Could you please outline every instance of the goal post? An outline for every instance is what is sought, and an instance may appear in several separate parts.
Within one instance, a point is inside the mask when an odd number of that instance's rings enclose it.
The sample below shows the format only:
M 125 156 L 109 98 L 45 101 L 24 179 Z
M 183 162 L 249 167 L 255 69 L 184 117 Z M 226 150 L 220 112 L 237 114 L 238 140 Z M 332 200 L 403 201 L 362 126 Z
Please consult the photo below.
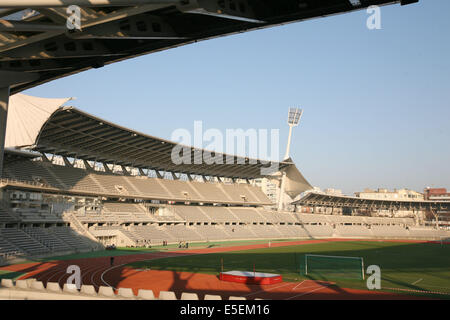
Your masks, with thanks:
M 364 261 L 362 257 L 337 256 L 325 255 L 305 254 L 304 259 L 304 275 L 315 276 L 319 278 L 331 279 L 336 278 L 365 280 Z

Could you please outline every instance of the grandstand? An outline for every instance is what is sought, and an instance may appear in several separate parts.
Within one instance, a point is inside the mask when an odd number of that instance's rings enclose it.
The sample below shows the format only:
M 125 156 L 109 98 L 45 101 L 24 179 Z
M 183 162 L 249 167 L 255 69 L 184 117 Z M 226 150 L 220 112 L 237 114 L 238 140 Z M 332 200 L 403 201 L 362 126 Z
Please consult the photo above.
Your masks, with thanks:
M 303 205 L 340 208 L 328 214 L 294 212 L 270 210 L 274 203 L 251 180 L 263 177 L 279 179 L 279 171 L 287 174 L 285 191 L 294 197 L 312 188 L 291 160 L 274 164 L 279 169 L 263 176 L 261 168 L 273 167 L 274 163 L 235 157 L 235 165 L 217 164 L 205 165 L 183 164 L 174 167 L 170 159 L 170 151 L 177 144 L 121 127 L 72 107 L 63 106 L 69 99 L 43 99 L 17 94 L 11 98 L 10 113 L 6 138 L 5 162 L 0 185 L 1 192 L 0 211 L 0 253 L 3 261 L 16 258 L 98 250 L 112 244 L 124 247 L 148 247 L 165 243 L 271 239 L 309 239 L 332 238 L 385 239 L 439 239 L 450 235 L 441 225 L 428 225 L 415 217 L 377 217 L 354 215 L 343 215 L 343 207 L 362 207 L 361 199 L 325 196 L 309 193 L 294 205 Z M 421 204 L 432 208 L 445 205 L 429 201 Z M 23 114 L 34 113 L 34 121 L 24 119 Z M 378 203 L 364 200 L 364 205 L 372 207 Z M 393 207 L 406 204 L 390 202 Z M 204 150 L 192 148 L 194 154 Z

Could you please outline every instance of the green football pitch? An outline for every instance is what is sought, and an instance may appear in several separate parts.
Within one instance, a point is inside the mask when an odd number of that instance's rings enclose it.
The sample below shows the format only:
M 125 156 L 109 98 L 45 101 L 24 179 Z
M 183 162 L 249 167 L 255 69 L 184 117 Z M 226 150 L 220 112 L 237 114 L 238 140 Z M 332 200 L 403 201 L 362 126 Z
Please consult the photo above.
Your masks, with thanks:
M 435 297 L 444 298 L 450 298 L 450 245 L 443 245 L 436 243 L 412 243 L 369 241 L 333 241 L 328 242 L 289 246 L 226 252 L 167 258 L 134 263 L 127 266 L 137 269 L 166 270 L 213 274 L 218 274 L 221 270 L 228 271 L 234 270 L 264 272 L 281 274 L 284 281 L 299 281 L 303 279 L 309 279 L 331 281 L 343 288 L 367 289 L 366 281 L 359 279 L 347 279 L 336 277 L 332 274 L 304 274 L 304 256 L 308 254 L 355 257 L 363 257 L 365 269 L 371 265 L 379 265 L 381 272 L 381 291 L 397 291 L 410 294 L 431 295 L 423 292 L 436 292 L 441 293 Z

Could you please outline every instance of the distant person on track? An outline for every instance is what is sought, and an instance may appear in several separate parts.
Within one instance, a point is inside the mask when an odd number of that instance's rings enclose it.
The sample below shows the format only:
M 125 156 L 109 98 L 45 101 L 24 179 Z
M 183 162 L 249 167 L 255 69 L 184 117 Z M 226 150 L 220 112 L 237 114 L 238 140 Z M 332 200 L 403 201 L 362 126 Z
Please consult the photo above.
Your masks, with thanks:
M 110 257 L 110 266 L 112 267 L 114 264 L 114 257 Z

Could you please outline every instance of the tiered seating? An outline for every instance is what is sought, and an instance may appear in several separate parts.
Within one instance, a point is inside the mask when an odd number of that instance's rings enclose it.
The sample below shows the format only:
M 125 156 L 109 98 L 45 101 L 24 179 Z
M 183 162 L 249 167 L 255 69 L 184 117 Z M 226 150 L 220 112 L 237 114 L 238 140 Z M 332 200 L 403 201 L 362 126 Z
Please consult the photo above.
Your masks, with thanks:
M 371 231 L 371 229 L 369 229 L 365 226 L 355 225 L 337 225 L 336 228 L 335 232 L 340 236 L 347 237 L 362 237 L 366 238 L 373 237 L 373 235 Z
M 249 189 L 254 196 L 255 196 L 257 201 L 254 202 L 259 202 L 270 203 L 270 201 L 267 196 L 262 190 L 261 188 L 253 186 L 246 185 L 245 188 Z
M 39 183 L 60 189 L 64 189 L 58 180 L 52 175 L 48 172 L 46 165 L 41 162 L 35 161 L 19 161 L 8 164 L 5 168 L 3 174 L 7 178 L 28 181 Z
M 252 208 L 244 208 L 230 207 L 229 210 L 233 212 L 233 214 L 237 216 L 242 222 L 246 222 L 250 223 L 255 222 L 266 222 L 266 219 L 265 219 L 260 215 L 257 213 L 259 212 Z
M 433 238 L 435 239 L 439 239 L 446 236 L 450 239 L 450 235 L 449 233 L 442 230 L 438 230 L 431 228 L 413 228 L 409 227 L 409 233 L 412 238 L 419 238 L 429 239 Z
M 97 244 L 92 240 L 79 234 L 75 231 L 69 227 L 54 227 L 49 229 L 49 232 L 52 232 L 68 245 L 77 250 L 83 250 L 92 249 Z
M 299 222 L 297 217 L 292 214 L 293 213 L 277 212 L 273 212 L 272 214 L 274 215 L 279 222 L 288 223 L 292 223 Z
M 396 226 L 372 225 L 371 227 L 372 233 L 376 236 L 380 237 L 393 238 L 404 238 L 409 237 L 409 231 L 404 228 L 400 226 Z
M 256 203 L 254 202 L 259 202 L 259 200 L 253 196 L 251 192 L 249 192 L 249 186 L 242 186 L 238 184 L 222 184 L 221 187 L 225 192 L 231 198 L 233 202 L 242 202 L 243 200 L 242 196 L 245 196 L 246 201 L 249 202 Z M 271 201 L 265 201 L 267 202 L 265 203 L 269 202 Z
M 174 213 L 173 214 L 159 215 L 151 215 L 151 219 L 161 222 L 170 222 L 185 221 L 185 220 Z
M 41 228 L 25 228 L 24 231 L 29 235 L 43 244 L 53 252 L 60 252 L 74 250 L 71 246 L 62 241 L 56 234 L 48 230 Z
M 135 197 L 153 197 L 157 199 L 199 201 L 197 202 L 238 203 L 244 203 L 244 199 L 240 195 L 245 196 L 245 202 L 250 203 L 270 203 L 259 188 L 247 185 L 227 185 L 219 183 L 207 183 L 160 179 L 144 177 L 125 176 L 95 171 L 89 171 L 82 169 L 65 166 L 54 165 L 37 161 L 23 161 L 5 166 L 5 178 L 30 181 L 30 177 L 39 177 L 33 181 L 38 181 L 57 189 L 89 192 L 95 194 L 125 195 Z
M 147 211 L 140 205 L 135 203 L 117 202 L 104 202 L 103 204 L 103 208 L 105 211 L 112 212 L 133 212 L 131 213 L 141 212 L 145 213 Z
M 172 196 L 172 197 L 180 199 L 186 199 L 199 200 L 203 198 L 204 197 L 199 196 L 197 192 L 191 187 L 191 184 L 186 182 L 187 181 L 175 180 L 169 180 L 159 179 L 158 181 L 166 187 L 170 192 Z
M 89 230 L 94 236 L 117 235 L 115 231 L 119 231 L 126 236 L 131 240 L 135 242 L 135 243 L 144 242 L 145 238 L 144 238 L 138 234 L 130 231 L 121 226 L 95 226 L 97 227 L 93 227 L 89 228 Z
M 54 215 L 48 210 L 42 210 L 35 208 L 14 208 L 12 212 L 18 216 L 23 222 L 30 222 L 34 221 L 43 222 L 47 222 L 51 221 L 62 222 L 62 218 L 55 215 Z
M 364 223 L 365 221 L 365 217 L 348 216 L 334 215 L 326 215 L 324 216 L 328 222 L 336 224 L 349 224 L 358 223 L 356 224 Z
M 128 183 L 126 179 L 122 176 L 115 175 L 103 173 L 91 173 L 90 175 L 97 181 L 108 194 L 112 194 L 135 195 L 140 196 L 134 190 Z
M 225 225 L 224 228 L 225 232 L 230 235 L 231 238 L 238 239 L 250 239 L 255 238 L 255 235 L 250 231 L 248 226 L 234 225 Z
M 77 213 L 75 214 L 76 218 L 82 222 L 95 222 L 104 223 L 108 222 L 110 223 L 119 222 L 123 222 L 124 218 L 126 219 L 124 220 L 130 220 L 125 218 L 130 217 L 132 216 L 128 213 L 125 213 L 124 216 L 120 217 L 120 214 L 114 213 L 105 212 L 101 214 L 95 213 L 86 214 Z
M 327 225 L 304 225 L 305 231 L 308 235 L 310 235 L 314 237 L 331 237 L 333 234 L 333 229 L 331 226 Z
M 207 206 L 201 208 L 211 217 L 212 221 L 217 222 L 239 222 L 241 221 L 238 216 L 234 215 L 232 210 L 230 210 L 230 208 L 218 206 L 212 207 L 205 207 Z
M 64 166 L 54 165 L 47 165 L 46 169 L 51 172 L 66 186 L 64 189 L 72 190 L 70 189 L 79 190 L 95 193 L 104 192 L 104 190 L 91 178 L 86 170 L 76 168 L 72 168 Z
M 192 181 L 194 182 L 186 182 L 189 184 L 201 195 L 202 195 L 204 200 L 219 202 L 229 202 L 230 200 L 228 196 L 223 192 L 217 183 L 212 183 L 208 182 L 206 183 L 198 182 Z M 242 203 L 242 199 L 238 201 Z
M 257 237 L 258 238 L 269 238 L 280 237 L 282 236 L 281 232 L 279 232 L 275 226 L 265 225 L 251 225 L 250 228 Z
M 179 225 L 171 225 L 166 227 L 167 232 L 169 233 L 175 238 L 179 241 L 184 241 L 188 240 L 193 241 L 197 241 L 204 240 L 204 237 L 197 232 L 195 227 L 192 227 L 186 226 L 182 224 L 177 224 Z
M 325 224 L 330 222 L 333 221 L 329 219 L 330 216 L 321 215 L 317 214 L 304 214 L 296 213 L 295 216 L 295 220 L 299 221 L 304 224 Z
M 5 223 L 17 221 L 18 218 L 11 215 L 5 210 L 1 208 L 0 209 L 0 223 Z
M 92 221 L 91 218 L 96 218 L 101 219 L 98 221 L 107 221 L 136 222 L 148 222 L 156 220 L 156 218 L 150 216 L 142 205 L 136 203 L 116 202 L 103 202 L 103 208 L 101 216 L 97 215 L 90 215 L 79 217 L 85 222 L 87 217 L 87 219 Z
M 16 256 L 23 255 L 24 253 L 24 251 L 19 249 L 9 242 L 4 238 L 1 235 L 1 230 L 0 233 L 0 256 L 2 256 L 5 258 L 9 257 L 10 256 Z
M 278 216 L 277 216 L 271 212 L 268 211 L 260 208 L 254 209 L 258 211 L 258 212 L 267 222 L 272 223 L 276 223 L 280 222 Z
M 412 218 L 403 218 L 401 219 L 404 224 L 410 226 L 416 225 L 415 224 L 415 220 Z
M 310 232 L 306 230 L 304 226 L 290 225 L 279 225 L 275 227 L 281 232 L 281 234 L 287 237 L 311 238 L 315 237 Z
M 207 222 L 212 221 L 203 213 L 202 209 L 204 208 L 197 206 L 174 206 L 172 207 L 171 207 L 176 213 L 177 214 L 185 220 L 187 221 L 194 222 Z
M 229 235 L 224 231 L 223 227 L 211 225 L 201 225 L 199 226 L 195 226 L 196 230 L 202 235 L 205 240 L 223 240 L 229 238 Z
M 157 198 L 165 199 L 171 197 L 171 195 L 167 193 L 166 189 L 163 188 L 159 182 L 162 179 L 143 177 L 123 177 L 127 180 L 139 191 L 141 195 L 153 195 Z
M 50 252 L 50 250 L 38 241 L 26 234 L 23 230 L 12 228 L 1 229 L 1 235 L 9 242 L 21 250 L 28 254 L 33 255 L 46 254 Z
M 132 218 L 133 216 L 134 221 L 153 221 L 156 220 L 149 215 L 145 213 L 139 212 L 134 212 L 136 213 L 132 213 Z
M 174 242 L 178 240 L 168 232 L 167 232 L 166 228 L 151 225 L 149 226 L 132 226 L 129 231 L 144 239 L 150 240 L 152 244 L 160 244 L 164 241 Z
M 147 239 L 143 238 L 137 234 L 128 230 L 121 228 L 120 231 L 126 236 L 130 239 L 136 242 L 136 243 L 143 242 Z

